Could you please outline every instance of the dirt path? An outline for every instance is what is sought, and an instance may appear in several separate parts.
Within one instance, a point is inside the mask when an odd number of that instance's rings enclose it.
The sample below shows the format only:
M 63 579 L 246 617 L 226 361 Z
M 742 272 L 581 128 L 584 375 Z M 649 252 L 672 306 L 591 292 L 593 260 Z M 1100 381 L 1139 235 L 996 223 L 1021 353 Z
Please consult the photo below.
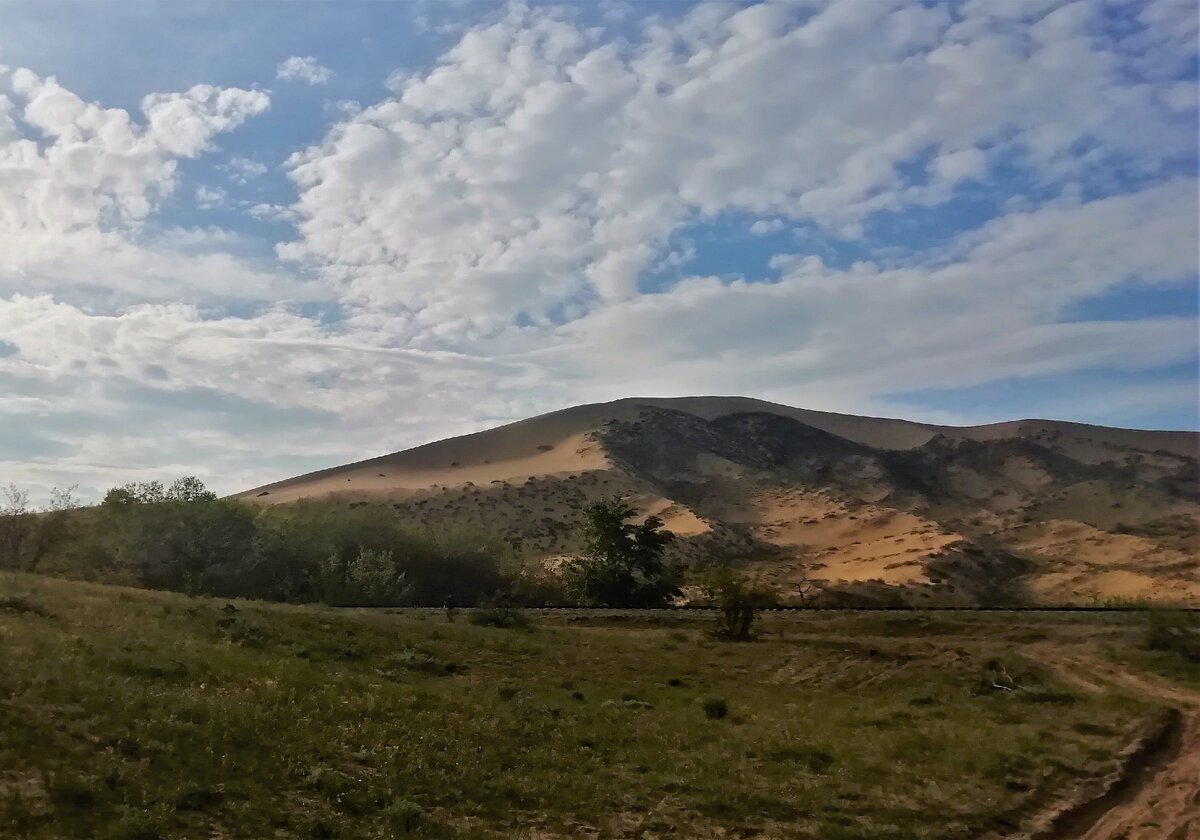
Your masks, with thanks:
M 1098 817 L 1065 828 L 1057 837 L 1074 840 L 1200 840 L 1200 694 L 1155 678 L 1126 670 L 1119 665 L 1087 653 L 1070 653 L 1060 650 L 1042 649 L 1034 657 L 1054 668 L 1065 680 L 1082 689 L 1090 691 L 1103 690 L 1105 685 L 1116 686 L 1160 700 L 1180 710 L 1181 720 L 1177 735 L 1156 758 L 1142 767 L 1140 775 L 1133 777 Z

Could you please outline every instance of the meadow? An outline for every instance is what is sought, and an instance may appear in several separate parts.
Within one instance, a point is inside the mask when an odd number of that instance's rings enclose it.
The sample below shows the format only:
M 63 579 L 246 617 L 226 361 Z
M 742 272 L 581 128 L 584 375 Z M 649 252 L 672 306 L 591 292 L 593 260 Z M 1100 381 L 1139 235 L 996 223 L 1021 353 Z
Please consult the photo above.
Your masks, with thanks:
M 348 609 L 207 598 L 18 574 L 0 575 L 0 837 L 149 840 L 153 838 L 636 837 L 798 837 L 834 840 L 1008 837 L 1028 829 L 1055 804 L 1085 794 L 1118 768 L 1121 750 L 1162 721 L 1162 701 L 1116 684 L 1088 691 L 1087 681 L 1058 671 L 1044 653 L 1159 670 L 1184 680 L 1196 678 L 1191 664 L 1162 666 L 1157 653 L 1142 650 L 1146 618 L 1137 614 L 880 613 L 775 613 L 763 617 L 756 641 L 737 643 L 714 640 L 710 614 L 529 612 L 513 627 L 473 624 L 471 611 Z

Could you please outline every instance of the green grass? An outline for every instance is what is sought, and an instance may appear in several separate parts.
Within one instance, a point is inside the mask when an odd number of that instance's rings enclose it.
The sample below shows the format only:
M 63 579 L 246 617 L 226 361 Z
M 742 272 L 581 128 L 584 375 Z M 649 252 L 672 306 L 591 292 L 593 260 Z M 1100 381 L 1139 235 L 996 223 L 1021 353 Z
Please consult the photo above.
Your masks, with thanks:
M 768 617 L 763 640 L 742 645 L 711 640 L 706 619 L 687 617 L 656 623 L 583 621 L 537 614 L 531 629 L 479 626 L 436 613 L 359 611 L 203 599 L 25 576 L 5 576 L 0 588 L 0 836 L 40 838 L 244 838 L 568 837 L 593 828 L 602 836 L 730 836 L 750 828 L 765 837 L 860 838 L 962 838 L 1005 832 L 1048 798 L 1115 767 L 1115 755 L 1154 711 L 1147 703 L 1115 694 L 1082 696 L 1013 654 L 1015 631 L 992 617 L 958 617 L 923 627 L 865 617 Z M 980 692 L 981 678 L 998 658 L 1024 689 Z M 1050 622 L 1036 631 L 1048 637 L 1091 632 L 1094 628 Z
M 1186 611 L 1159 609 L 1147 613 L 1140 623 L 1138 644 L 1112 647 L 1108 652 L 1112 658 L 1175 682 L 1187 688 L 1200 690 L 1200 615 Z

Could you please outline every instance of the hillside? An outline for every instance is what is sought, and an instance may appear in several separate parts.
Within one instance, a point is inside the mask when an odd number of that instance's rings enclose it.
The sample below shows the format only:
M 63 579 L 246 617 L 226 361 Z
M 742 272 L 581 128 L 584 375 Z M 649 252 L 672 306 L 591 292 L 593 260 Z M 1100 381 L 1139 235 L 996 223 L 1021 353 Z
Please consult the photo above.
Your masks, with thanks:
M 548 559 L 568 551 L 585 502 L 603 495 L 624 492 L 682 537 L 674 550 L 694 564 L 720 557 L 738 560 L 785 595 L 796 598 L 808 579 L 824 587 L 910 603 L 1087 603 L 1098 599 L 1131 598 L 1200 604 L 1198 438 L 1194 433 L 1126 430 L 1046 420 L 1028 420 L 972 427 L 943 427 L 900 420 L 828 414 L 739 397 L 696 397 L 672 399 L 633 399 L 575 407 L 486 431 L 254 488 L 239 497 L 273 505 L 308 498 L 391 503 L 399 515 L 433 527 L 465 523 L 497 532 L 523 553 Z

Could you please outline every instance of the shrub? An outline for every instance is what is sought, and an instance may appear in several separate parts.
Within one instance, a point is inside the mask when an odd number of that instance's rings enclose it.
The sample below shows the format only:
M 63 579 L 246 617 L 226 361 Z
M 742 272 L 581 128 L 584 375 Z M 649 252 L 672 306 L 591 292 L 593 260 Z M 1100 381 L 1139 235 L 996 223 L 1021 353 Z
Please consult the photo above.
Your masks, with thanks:
M 707 718 L 712 719 L 724 719 L 728 713 L 728 705 L 726 699 L 715 697 L 706 699 L 702 703 L 702 707 Z
M 270 632 L 266 623 L 259 617 L 252 614 L 238 614 L 226 616 L 218 620 L 218 625 L 224 628 L 227 638 L 232 642 L 246 647 L 259 648 L 265 647 L 270 640 Z
M 758 610 L 771 600 L 767 591 L 751 584 L 745 577 L 738 575 L 728 566 L 722 566 L 712 572 L 704 588 L 706 595 L 718 609 L 718 626 L 716 634 L 719 638 L 735 641 L 744 641 L 753 638 L 752 626 Z
M 342 606 L 386 606 L 406 603 L 411 598 L 412 588 L 407 582 L 404 572 L 400 571 L 391 551 L 360 548 L 357 555 L 347 560 L 335 554 L 328 558 L 321 568 L 320 585 L 323 600 L 328 604 Z
M 424 820 L 424 809 L 416 803 L 402 799 L 395 799 L 387 809 L 388 820 L 393 831 L 397 833 L 404 834 L 415 832 L 421 825 Z
M 517 608 L 505 605 L 477 608 L 471 612 L 468 619 L 471 624 L 479 626 L 487 626 L 503 628 L 526 628 L 530 626 L 530 622 L 524 612 Z

